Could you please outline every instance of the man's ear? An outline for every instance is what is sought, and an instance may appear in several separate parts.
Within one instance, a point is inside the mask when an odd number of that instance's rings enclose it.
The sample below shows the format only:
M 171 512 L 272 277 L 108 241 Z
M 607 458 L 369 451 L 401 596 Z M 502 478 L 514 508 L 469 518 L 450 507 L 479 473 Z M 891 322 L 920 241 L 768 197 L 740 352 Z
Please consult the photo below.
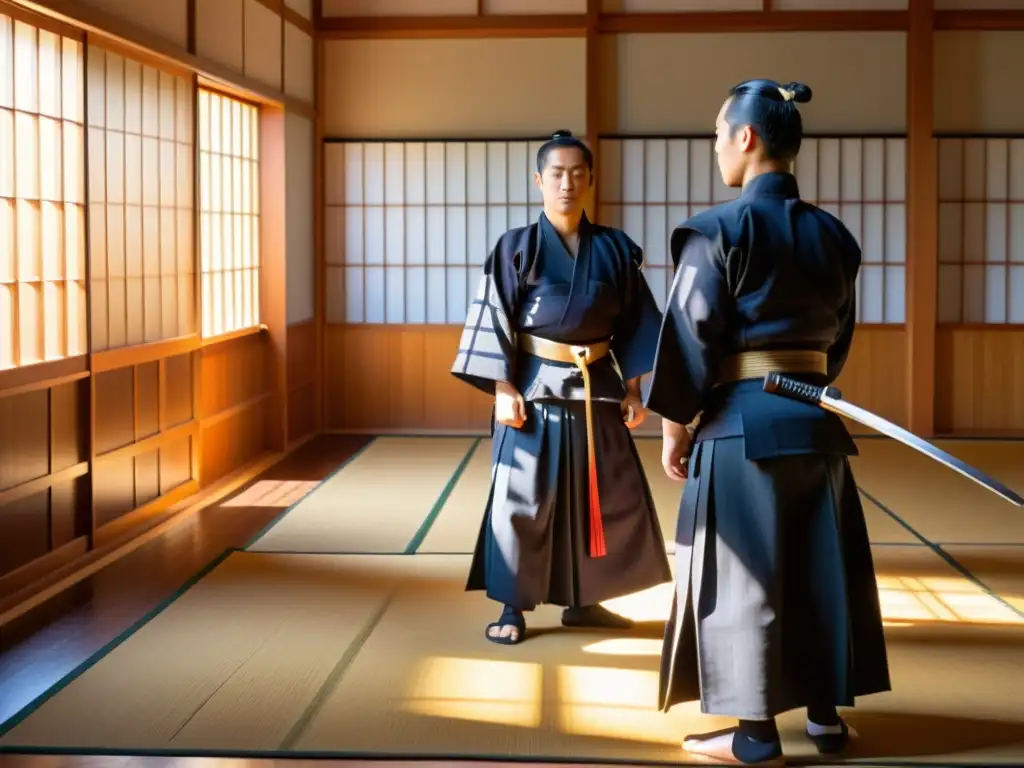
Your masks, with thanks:
M 739 139 L 739 144 L 742 151 L 746 153 L 754 150 L 757 143 L 757 138 L 755 133 L 750 126 L 743 126 Z

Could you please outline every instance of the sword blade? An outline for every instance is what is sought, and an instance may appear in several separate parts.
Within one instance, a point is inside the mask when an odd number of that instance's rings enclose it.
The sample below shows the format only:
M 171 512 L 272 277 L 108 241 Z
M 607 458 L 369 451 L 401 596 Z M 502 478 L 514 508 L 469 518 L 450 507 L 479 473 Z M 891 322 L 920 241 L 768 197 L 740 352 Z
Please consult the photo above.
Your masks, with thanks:
M 1024 497 L 978 469 L 897 425 L 854 404 L 844 401 L 839 390 L 833 387 L 814 386 L 773 373 L 765 377 L 764 391 L 814 404 L 855 421 L 920 452 L 957 472 L 1018 507 L 1024 507 Z

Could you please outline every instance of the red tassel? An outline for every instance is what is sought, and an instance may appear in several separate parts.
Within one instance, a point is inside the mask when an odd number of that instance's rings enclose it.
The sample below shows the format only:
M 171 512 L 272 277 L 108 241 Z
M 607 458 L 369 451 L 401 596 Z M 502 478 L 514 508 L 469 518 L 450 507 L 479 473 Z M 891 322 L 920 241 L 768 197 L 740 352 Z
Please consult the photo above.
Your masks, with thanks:
M 598 488 L 598 483 L 596 467 L 596 462 L 591 459 L 589 470 L 589 499 L 590 521 L 590 550 L 591 556 L 597 558 L 607 555 Z

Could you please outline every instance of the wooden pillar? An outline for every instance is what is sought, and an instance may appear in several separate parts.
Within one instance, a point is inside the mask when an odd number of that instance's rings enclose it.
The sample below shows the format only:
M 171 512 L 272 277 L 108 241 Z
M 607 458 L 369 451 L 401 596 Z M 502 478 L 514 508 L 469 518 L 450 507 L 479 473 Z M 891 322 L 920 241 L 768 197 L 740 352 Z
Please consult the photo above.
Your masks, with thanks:
M 934 78 L 934 0 L 910 0 L 907 45 L 907 191 L 906 320 L 908 367 L 908 429 L 923 437 L 933 436 L 935 411 L 937 293 L 938 288 L 937 199 L 938 162 L 933 120 Z
M 316 336 L 315 362 L 316 374 L 315 395 L 316 399 L 314 432 L 319 433 L 325 430 L 326 396 L 325 367 L 326 349 L 326 255 L 325 232 L 324 127 L 325 66 L 325 42 L 320 36 L 314 35 L 314 104 L 315 112 L 314 159 L 314 317 Z M 322 19 L 322 0 L 313 0 L 314 27 L 319 27 Z
M 600 192 L 598 186 L 599 170 L 599 134 L 601 85 L 600 78 L 601 65 L 600 57 L 599 19 L 601 7 L 601 0 L 587 0 L 586 54 L 585 73 L 586 130 L 586 140 L 593 154 L 595 171 L 590 203 L 590 220 L 596 223 L 599 219 L 599 198 Z
M 279 108 L 263 107 L 260 111 L 260 210 L 261 216 L 260 249 L 260 298 L 262 323 L 266 325 L 269 338 L 269 374 L 271 381 L 271 405 L 267 412 L 266 433 L 267 449 L 273 451 L 285 451 L 288 445 L 287 336 L 287 314 L 286 215 L 284 190 L 286 189 L 286 158 L 285 111 Z

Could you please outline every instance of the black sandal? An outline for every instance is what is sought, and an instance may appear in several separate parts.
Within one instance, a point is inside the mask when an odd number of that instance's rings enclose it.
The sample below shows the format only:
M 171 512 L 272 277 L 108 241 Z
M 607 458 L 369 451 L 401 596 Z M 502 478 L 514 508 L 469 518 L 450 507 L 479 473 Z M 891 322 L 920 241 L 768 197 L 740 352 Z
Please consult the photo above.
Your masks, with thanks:
M 485 637 L 490 641 L 497 644 L 510 645 L 517 644 L 523 640 L 525 635 L 525 619 L 521 611 L 506 605 L 498 621 L 488 624 L 485 630 Z M 491 635 L 491 630 L 496 628 L 501 629 L 507 626 L 512 626 L 517 630 L 516 637 L 496 635 Z

